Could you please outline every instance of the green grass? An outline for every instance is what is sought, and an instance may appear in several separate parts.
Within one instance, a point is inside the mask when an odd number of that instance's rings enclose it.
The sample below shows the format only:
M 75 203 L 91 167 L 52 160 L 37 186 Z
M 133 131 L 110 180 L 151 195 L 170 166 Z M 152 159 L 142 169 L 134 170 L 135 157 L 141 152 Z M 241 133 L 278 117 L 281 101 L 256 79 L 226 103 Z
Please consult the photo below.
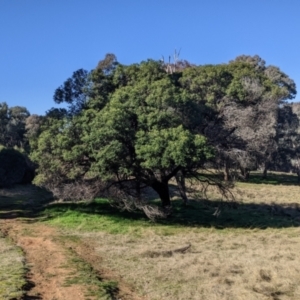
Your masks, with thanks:
M 136 232 L 144 226 L 152 226 L 149 220 L 141 213 L 135 213 L 121 212 L 111 206 L 106 199 L 97 199 L 91 203 L 79 202 L 81 203 L 62 203 L 50 205 L 41 215 L 48 217 L 46 219 L 47 223 L 63 227 L 67 229 L 73 229 L 85 231 L 97 231 L 101 230 L 116 234 L 120 233 Z
M 0 218 L 23 217 L 29 216 L 37 218 L 42 217 L 47 223 L 69 229 L 74 229 L 84 231 L 103 231 L 114 234 L 122 234 L 129 233 L 139 235 L 143 233 L 143 229 L 151 227 L 165 235 L 171 234 L 179 229 L 198 228 L 214 228 L 219 229 L 242 228 L 253 228 L 264 229 L 269 227 L 276 228 L 298 227 L 300 218 L 296 218 L 283 214 L 273 214 L 273 203 L 258 199 L 260 196 L 267 197 L 263 191 L 261 195 L 256 192 L 264 189 L 268 192 L 270 187 L 283 189 L 285 185 L 288 190 L 297 179 L 293 174 L 278 174 L 270 173 L 266 184 L 261 184 L 261 174 L 253 173 L 250 177 L 250 183 L 237 183 L 240 189 L 248 192 L 253 189 L 253 197 L 248 195 L 246 201 L 242 201 L 244 196 L 238 197 L 238 203 L 228 203 L 220 201 L 217 194 L 213 194 L 211 200 L 200 199 L 199 194 L 186 208 L 180 199 L 173 199 L 173 215 L 165 220 L 160 220 L 155 223 L 149 221 L 143 212 L 131 212 L 121 211 L 111 206 L 107 199 L 98 199 L 89 203 L 82 202 L 72 203 L 56 203 L 44 206 L 47 202 L 49 195 L 37 187 L 33 187 L 23 191 L 24 187 L 17 187 L 20 191 L 14 194 L 13 189 L 0 197 Z M 213 215 L 219 207 L 221 212 L 218 216 Z M 159 200 L 153 199 L 152 204 L 159 205 Z M 270 193 L 276 203 L 275 193 Z M 297 212 L 297 208 L 291 208 L 291 210 Z M 282 203 L 277 203 L 277 206 L 282 206 Z
M 68 260 L 65 265 L 69 268 L 69 267 L 74 268 L 74 272 L 70 273 L 65 283 L 66 286 L 70 286 L 74 284 L 78 284 L 87 286 L 88 291 L 85 296 L 87 300 L 90 297 L 95 297 L 100 300 L 106 300 L 115 299 L 117 294 L 119 290 L 118 286 L 118 282 L 110 280 L 103 280 L 98 272 L 94 269 L 92 265 L 78 256 L 78 254 L 74 251 L 72 247 L 69 247 L 68 252 Z M 76 236 L 69 235 L 65 236 L 62 236 L 58 238 L 61 243 L 69 245 L 78 243 L 81 240 Z
M 70 265 L 76 267 L 76 272 L 70 275 L 65 284 L 68 286 L 75 284 L 78 284 L 88 286 L 88 293 L 84 296 L 89 297 L 97 297 L 97 299 L 106 300 L 115 299 L 115 295 L 117 295 L 118 291 L 118 283 L 115 281 L 102 280 L 99 276 L 94 270 L 92 266 L 85 261 L 77 257 L 70 253 Z
M 152 228 L 164 235 L 172 234 L 179 230 L 187 230 L 192 227 L 201 229 L 202 228 L 231 229 L 231 228 L 250 229 L 256 228 L 263 229 L 270 227 L 274 228 L 299 227 L 299 220 L 282 214 L 276 215 L 272 213 L 273 206 L 270 204 L 253 202 L 243 203 L 228 203 L 215 200 L 203 200 L 203 199 L 192 201 L 189 206 L 183 206 L 181 200 L 173 200 L 173 215 L 167 219 L 154 223 L 148 220 L 142 212 L 122 212 L 111 206 L 106 199 L 98 199 L 91 203 L 60 203 L 49 206 L 43 213 L 46 218 L 47 223 L 69 229 L 74 229 L 82 231 L 103 231 L 113 234 L 122 234 L 129 233 L 138 235 L 142 233 L 145 228 Z M 216 208 L 220 208 L 220 214 L 215 217 Z
M 2 236 L 0 236 L 0 260 L 1 264 L 0 273 L 0 299 L 20 299 L 23 294 L 23 288 L 26 283 L 25 278 L 26 270 L 24 264 L 24 259 L 23 254 L 20 248 L 14 245 L 8 240 Z

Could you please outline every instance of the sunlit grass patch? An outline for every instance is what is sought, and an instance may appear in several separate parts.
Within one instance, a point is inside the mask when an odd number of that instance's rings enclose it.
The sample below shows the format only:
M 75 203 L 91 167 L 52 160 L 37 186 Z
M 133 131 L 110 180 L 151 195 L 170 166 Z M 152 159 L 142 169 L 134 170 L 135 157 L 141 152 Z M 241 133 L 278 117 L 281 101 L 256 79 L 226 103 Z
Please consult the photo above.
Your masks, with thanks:
M 75 203 L 61 203 L 50 205 L 42 214 L 47 217 L 47 223 L 59 226 L 68 229 L 74 229 L 84 231 L 97 231 L 101 230 L 116 234 L 121 233 L 133 232 L 138 231 L 145 226 L 149 226 L 150 222 L 141 212 L 131 213 L 126 212 L 121 212 L 115 208 L 112 207 L 106 199 L 96 199 L 95 201 L 87 203 L 83 202 Z
M 26 284 L 25 275 L 26 272 L 24 264 L 24 259 L 22 251 L 17 247 L 13 245 L 5 238 L 0 236 L 0 291 L 0 299 L 19 299 L 23 294 L 23 288 Z

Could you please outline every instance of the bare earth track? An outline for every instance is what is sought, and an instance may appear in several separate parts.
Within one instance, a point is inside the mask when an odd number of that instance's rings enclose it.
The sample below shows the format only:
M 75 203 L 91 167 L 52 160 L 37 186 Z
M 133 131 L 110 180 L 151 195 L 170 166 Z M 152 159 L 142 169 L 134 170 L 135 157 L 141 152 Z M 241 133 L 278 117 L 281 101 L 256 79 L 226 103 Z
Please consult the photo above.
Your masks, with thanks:
M 0 229 L 3 235 L 11 239 L 17 245 L 22 248 L 28 268 L 26 293 L 22 299 L 27 300 L 41 299 L 46 300 L 63 300 L 100 299 L 96 296 L 91 295 L 91 287 L 84 284 L 67 284 L 68 280 L 76 273 L 76 269 L 68 264 L 70 252 L 82 259 L 90 265 L 99 276 L 100 281 L 103 277 L 107 280 L 114 280 L 118 282 L 118 291 L 117 295 L 108 295 L 102 299 L 135 300 L 141 299 L 133 293 L 132 289 L 127 284 L 123 282 L 122 278 L 109 270 L 103 268 L 101 264 L 102 259 L 94 251 L 91 240 L 88 244 L 81 242 L 74 242 L 66 240 L 60 241 L 61 234 L 55 228 L 30 220 L 23 221 L 16 219 L 0 219 Z
M 77 299 L 85 299 L 85 295 L 86 291 L 84 286 L 74 285 L 70 286 L 66 286 L 65 282 L 72 269 L 65 267 L 67 259 L 67 254 L 65 250 L 52 239 L 57 235 L 54 229 L 40 224 L 28 224 L 15 220 L 1 220 L 1 230 L 5 235 L 10 237 L 15 243 L 23 249 L 25 256 L 27 265 L 29 266 L 30 270 L 27 275 L 28 285 L 28 290 L 24 299 L 43 299 L 47 300 L 62 299 L 70 300 Z
M 125 284 L 119 276 L 108 270 L 102 269 L 101 262 L 101 258 L 95 253 L 92 245 L 69 241 L 62 244 L 59 240 L 59 232 L 55 229 L 46 225 L 38 223 L 25 222 L 15 219 L 11 220 L 0 220 L 0 227 L 3 234 L 13 240 L 17 245 L 23 249 L 26 260 L 29 270 L 27 277 L 28 285 L 26 294 L 23 299 L 26 300 L 40 299 L 47 300 L 62 300 L 99 299 L 92 296 L 85 296 L 91 292 L 87 290 L 87 286 L 78 284 L 67 285 L 66 283 L 72 274 L 76 273 L 76 270 L 67 264 L 70 250 L 91 265 L 101 278 L 117 280 L 119 291 L 117 297 L 112 296 L 111 299 L 118 299 L 123 300 L 127 299 L 136 300 L 141 299 L 133 293 L 131 289 Z

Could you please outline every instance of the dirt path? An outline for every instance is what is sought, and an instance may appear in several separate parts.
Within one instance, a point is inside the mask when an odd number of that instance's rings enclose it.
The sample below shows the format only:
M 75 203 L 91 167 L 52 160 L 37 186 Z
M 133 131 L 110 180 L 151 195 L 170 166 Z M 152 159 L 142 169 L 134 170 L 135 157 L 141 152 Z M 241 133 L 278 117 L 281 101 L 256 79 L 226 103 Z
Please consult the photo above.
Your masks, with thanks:
M 110 299 L 121 300 L 141 300 L 127 283 L 123 282 L 122 278 L 109 270 L 103 268 L 101 264 L 102 258 L 95 253 L 93 246 L 92 241 L 74 241 L 66 239 L 61 240 L 61 234 L 54 228 L 38 222 L 26 222 L 15 219 L 0 220 L 0 229 L 3 234 L 13 240 L 23 251 L 25 256 L 26 264 L 29 268 L 27 276 L 28 285 L 26 294 L 23 299 L 28 300 L 40 299 L 47 300 L 73 300 L 90 299 L 88 300 L 100 299 L 96 296 L 87 296 L 90 292 L 91 287 L 84 284 L 75 284 L 67 285 L 66 282 L 78 271 L 68 263 L 71 253 L 88 263 L 99 276 L 99 280 L 113 280 L 118 282 L 118 291 L 117 295 L 111 295 Z
M 54 237 L 58 235 L 54 228 L 39 224 L 28 224 L 15 220 L 1 220 L 0 224 L 1 230 L 5 235 L 10 237 L 15 243 L 23 249 L 27 265 L 30 269 L 27 275 L 28 285 L 28 290 L 25 299 L 43 299 L 47 300 L 62 299 L 68 300 L 81 299 L 85 299 L 86 289 L 84 286 L 76 285 L 66 286 L 66 281 L 71 272 L 77 271 L 66 265 L 68 260 L 66 250 L 62 248 L 59 244 L 54 241 Z
M 17 245 L 22 248 L 25 257 L 26 267 L 28 268 L 26 293 L 22 300 L 32 300 L 36 299 L 53 300 L 88 300 L 101 299 L 124 300 L 143 300 L 135 294 L 133 288 L 126 283 L 119 275 L 104 268 L 102 264 L 102 259 L 95 250 L 92 240 L 83 239 L 78 237 L 72 238 L 60 230 L 41 222 L 37 217 L 37 213 L 43 209 L 44 204 L 49 202 L 52 198 L 43 190 L 35 186 L 18 186 L 13 189 L 2 189 L 0 195 L 0 231 Z M 103 286 L 110 288 L 109 282 L 117 282 L 117 288 L 112 291 L 104 289 L 106 296 L 101 296 L 101 290 L 103 293 Z M 86 267 L 90 272 L 83 275 L 78 261 Z

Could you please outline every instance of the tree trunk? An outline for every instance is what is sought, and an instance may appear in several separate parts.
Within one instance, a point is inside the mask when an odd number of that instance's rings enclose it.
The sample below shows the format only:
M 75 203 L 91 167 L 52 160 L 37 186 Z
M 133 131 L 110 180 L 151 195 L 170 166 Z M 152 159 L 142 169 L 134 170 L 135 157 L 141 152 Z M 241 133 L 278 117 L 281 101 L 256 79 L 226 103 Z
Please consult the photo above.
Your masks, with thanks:
M 267 173 L 269 165 L 269 163 L 265 162 L 264 161 L 263 168 L 262 179 L 266 179 L 267 177 Z
M 155 181 L 152 185 L 151 187 L 157 192 L 161 200 L 162 206 L 164 208 L 170 207 L 171 205 L 170 196 L 169 191 L 168 182 L 165 182 Z
M 183 200 L 185 205 L 187 205 L 188 201 L 187 195 L 186 194 L 185 177 L 185 172 L 183 171 L 179 171 L 175 176 L 176 180 L 180 195 Z
M 224 181 L 229 181 L 230 177 L 229 168 L 229 164 L 227 160 L 225 161 L 224 172 Z
M 247 168 L 245 171 L 245 180 L 248 181 L 250 176 L 250 172 Z
M 268 168 L 265 166 L 263 170 L 262 179 L 266 179 L 267 177 L 267 172 Z
M 246 168 L 240 168 L 242 177 L 246 182 L 249 178 L 250 172 L 247 168 Z
M 138 203 L 141 203 L 141 195 L 140 182 L 138 181 L 136 181 L 136 195 Z

